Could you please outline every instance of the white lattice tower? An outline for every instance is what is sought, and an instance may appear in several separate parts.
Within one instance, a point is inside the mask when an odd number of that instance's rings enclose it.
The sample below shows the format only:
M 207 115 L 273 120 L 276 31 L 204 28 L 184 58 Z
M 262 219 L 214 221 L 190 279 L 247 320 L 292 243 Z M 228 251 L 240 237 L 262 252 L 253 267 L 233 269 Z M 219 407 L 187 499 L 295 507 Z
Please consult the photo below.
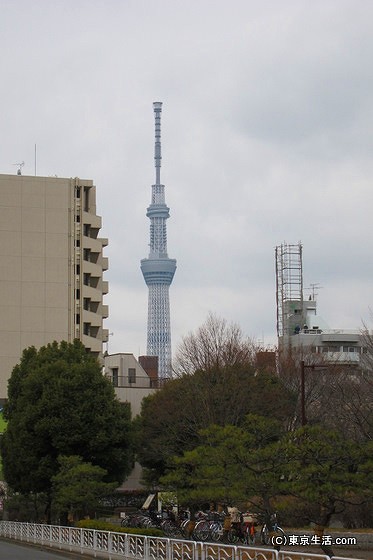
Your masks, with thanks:
M 162 102 L 153 103 L 155 119 L 155 156 L 156 182 L 152 187 L 151 203 L 147 210 L 147 216 L 150 220 L 150 250 L 148 258 L 141 260 L 141 269 L 146 283 L 149 289 L 148 304 L 147 351 L 148 355 L 158 356 L 158 373 L 160 378 L 167 378 L 171 376 L 171 335 L 170 320 L 169 287 L 172 281 L 176 268 L 176 260 L 168 258 L 167 249 L 167 236 L 166 221 L 169 217 L 169 209 L 165 202 L 165 187 L 160 182 L 161 152 L 161 120 Z
M 278 337 L 288 336 L 292 334 L 294 325 L 291 318 L 297 311 L 300 322 L 302 322 L 303 312 L 303 278 L 302 255 L 302 246 L 300 242 L 297 244 L 283 244 L 275 248 L 276 278 L 277 325 L 277 333 Z

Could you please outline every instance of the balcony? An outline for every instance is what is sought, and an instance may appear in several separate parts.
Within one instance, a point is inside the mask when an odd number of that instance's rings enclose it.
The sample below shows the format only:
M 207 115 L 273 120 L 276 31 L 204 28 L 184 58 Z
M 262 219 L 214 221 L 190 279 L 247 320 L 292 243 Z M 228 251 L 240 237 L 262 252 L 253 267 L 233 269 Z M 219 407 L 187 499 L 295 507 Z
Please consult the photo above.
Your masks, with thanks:
M 102 241 L 101 239 L 95 239 L 90 237 L 84 236 L 82 243 L 83 244 L 83 248 L 87 248 L 91 250 L 93 253 L 97 253 L 101 254 L 103 246 Z
M 85 260 L 84 259 L 82 266 L 82 268 L 84 273 L 88 273 L 93 277 L 100 278 L 102 275 L 102 270 L 101 266 L 92 262 Z
M 155 388 L 159 388 L 161 385 L 160 380 L 157 379 L 155 380 L 150 379 L 148 376 L 136 377 L 135 381 L 130 381 L 128 376 L 114 376 L 106 374 L 106 376 L 110 381 L 114 387 L 121 388 L 132 388 L 136 389 Z
M 101 309 L 102 317 L 104 318 L 108 318 L 109 314 L 109 309 L 108 305 L 102 305 Z
M 109 261 L 108 257 L 102 257 L 101 262 L 102 270 L 104 271 L 108 270 L 109 266 Z
M 94 313 L 90 311 L 83 310 L 82 312 L 83 322 L 86 323 L 90 323 L 92 327 L 102 327 L 102 317 L 100 314 Z
M 95 353 L 101 353 L 102 351 L 102 341 L 93 337 L 83 334 L 82 337 L 82 342 L 85 347 L 91 351 Z
M 109 293 L 109 288 L 108 281 L 102 281 L 102 295 L 103 293 L 105 295 Z
M 84 211 L 83 211 L 82 215 L 82 219 L 83 223 L 88 224 L 92 227 L 96 229 L 101 229 L 102 225 L 102 219 L 101 217 L 91 213 Z
M 89 298 L 92 302 L 96 302 L 101 303 L 102 301 L 102 292 L 96 288 L 87 285 L 83 285 L 81 289 L 81 299 L 85 298 Z

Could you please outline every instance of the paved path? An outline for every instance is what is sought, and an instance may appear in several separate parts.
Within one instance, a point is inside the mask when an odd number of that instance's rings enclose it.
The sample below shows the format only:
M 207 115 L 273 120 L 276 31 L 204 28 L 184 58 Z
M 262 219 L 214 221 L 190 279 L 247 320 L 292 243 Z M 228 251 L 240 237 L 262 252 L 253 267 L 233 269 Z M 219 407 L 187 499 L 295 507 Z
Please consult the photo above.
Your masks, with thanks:
M 44 548 L 31 546 L 0 540 L 0 559 L 5 560 L 63 560 L 67 559 L 71 560 L 71 555 L 65 555 L 61 553 L 50 552 Z
M 353 549 L 341 546 L 333 546 L 333 552 L 337 557 L 348 558 L 363 560 L 373 560 L 373 550 L 362 550 L 357 547 Z M 281 550 L 284 551 L 284 550 L 295 553 L 296 552 L 310 553 L 319 555 L 324 554 L 322 550 L 318 546 L 312 547 L 301 547 L 294 546 L 290 547 L 282 547 Z

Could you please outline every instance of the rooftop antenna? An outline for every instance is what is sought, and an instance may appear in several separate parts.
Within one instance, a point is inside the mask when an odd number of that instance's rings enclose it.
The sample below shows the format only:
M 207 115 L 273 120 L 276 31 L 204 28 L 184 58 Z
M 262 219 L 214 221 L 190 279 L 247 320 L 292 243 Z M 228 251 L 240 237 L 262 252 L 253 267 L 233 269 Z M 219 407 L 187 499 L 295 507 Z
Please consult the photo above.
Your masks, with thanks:
M 17 171 L 17 175 L 22 175 L 22 168 L 25 164 L 25 162 L 23 161 L 19 163 L 15 163 L 12 165 L 16 165 L 18 167 Z
M 318 290 L 324 288 L 318 283 L 311 283 L 309 288 L 306 288 L 306 290 L 311 292 L 313 302 L 314 300 L 315 302 L 317 295 L 318 297 Z

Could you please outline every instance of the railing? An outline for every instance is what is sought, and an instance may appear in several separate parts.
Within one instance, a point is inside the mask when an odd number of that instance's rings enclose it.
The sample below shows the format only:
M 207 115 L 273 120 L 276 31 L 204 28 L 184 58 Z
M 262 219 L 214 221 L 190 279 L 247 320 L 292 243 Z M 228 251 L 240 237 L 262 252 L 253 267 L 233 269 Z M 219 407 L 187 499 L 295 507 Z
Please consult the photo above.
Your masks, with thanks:
M 330 560 L 329 556 L 301 552 L 277 551 L 273 549 L 200 542 L 129 534 L 118 532 L 111 532 L 80 528 L 56 526 L 8 521 L 0 521 L 0 538 L 7 538 L 31 544 L 94 556 L 99 558 L 137 560 Z M 340 559 L 334 556 L 333 560 L 353 560 L 345 558 Z
M 148 376 L 136 376 L 132 378 L 127 375 L 117 375 L 119 376 L 114 375 L 106 374 L 106 376 L 115 388 L 137 388 L 141 389 L 146 388 L 160 388 L 165 385 L 168 379 L 161 378 L 152 378 Z

